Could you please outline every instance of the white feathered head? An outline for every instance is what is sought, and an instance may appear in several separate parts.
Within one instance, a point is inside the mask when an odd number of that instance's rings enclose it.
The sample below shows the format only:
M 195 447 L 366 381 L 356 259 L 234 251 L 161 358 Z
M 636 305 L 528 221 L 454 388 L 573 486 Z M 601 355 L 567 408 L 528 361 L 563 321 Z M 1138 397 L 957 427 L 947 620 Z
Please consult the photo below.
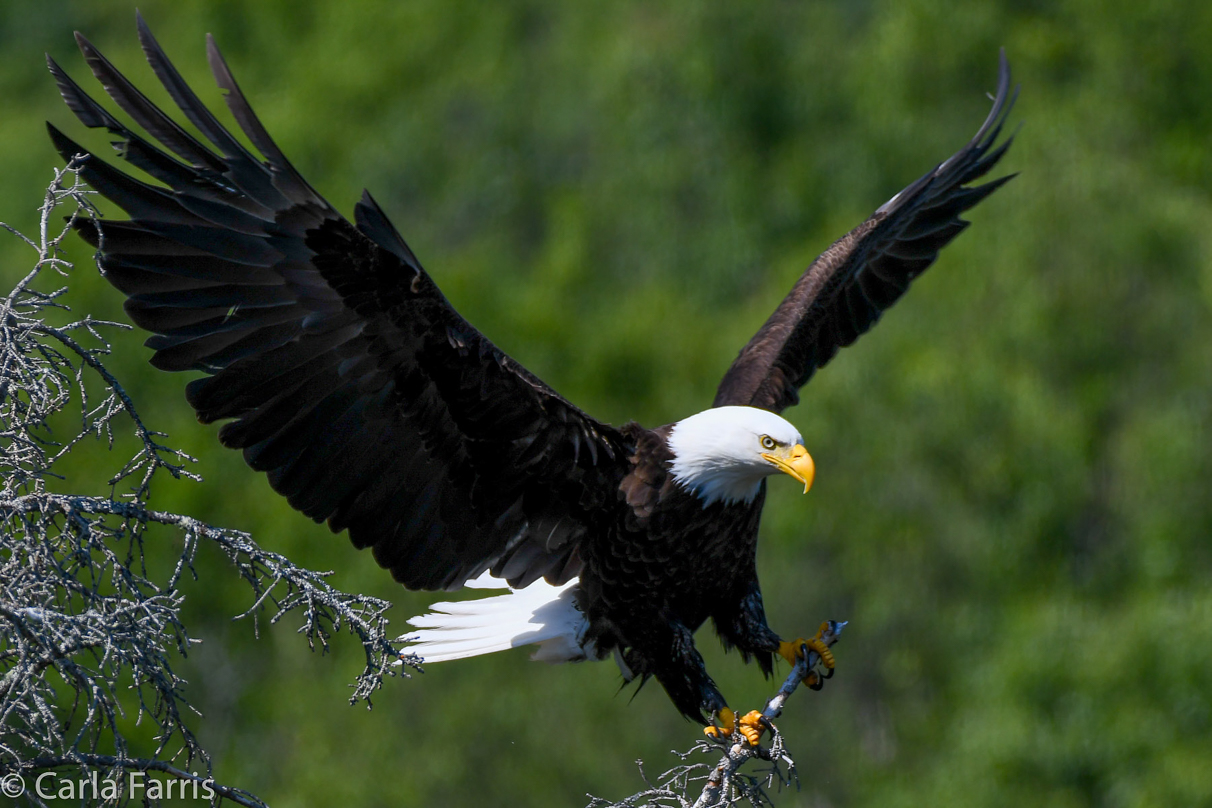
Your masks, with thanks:
M 779 472 L 786 473 L 804 484 L 805 493 L 811 486 L 815 472 L 813 460 L 804 447 L 798 429 L 781 417 L 768 411 L 749 407 L 730 406 L 709 409 L 675 423 L 667 441 L 674 455 L 671 469 L 676 482 L 694 492 L 708 504 L 721 500 L 727 503 L 751 502 L 758 493 L 762 479 Z

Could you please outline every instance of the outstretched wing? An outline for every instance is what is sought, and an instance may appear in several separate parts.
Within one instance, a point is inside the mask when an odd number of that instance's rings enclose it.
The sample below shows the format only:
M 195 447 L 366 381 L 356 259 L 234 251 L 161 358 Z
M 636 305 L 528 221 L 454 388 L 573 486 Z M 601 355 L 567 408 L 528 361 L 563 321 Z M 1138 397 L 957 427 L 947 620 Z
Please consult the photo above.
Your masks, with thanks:
M 994 146 L 1018 93 L 1010 91 L 1010 70 L 1003 50 L 1000 56 L 998 89 L 991 112 L 977 133 L 965 147 L 897 194 L 854 230 L 833 244 L 809 266 L 785 299 L 745 347 L 723 377 L 713 406 L 748 405 L 778 412 L 798 402 L 798 390 L 843 347 L 848 346 L 869 329 L 923 271 L 935 261 L 939 251 L 969 225 L 959 217 L 1014 176 L 1010 175 L 978 186 L 968 185 L 988 172 L 1004 154 L 1014 137 Z
M 356 207 L 356 227 L 340 215 L 303 180 L 274 144 L 240 92 L 212 39 L 208 39 L 208 61 L 237 123 L 262 157 L 254 156 L 228 132 L 185 84 L 140 17 L 137 30 L 148 61 L 174 101 L 211 144 L 197 140 L 150 102 L 81 35 L 76 38 L 91 70 L 113 100 L 163 148 L 135 134 L 80 89 L 52 60 L 48 64 L 69 107 L 86 126 L 115 134 L 118 154 L 164 184 L 146 184 L 101 161 L 48 124 L 53 143 L 67 160 L 82 154 L 81 173 L 93 187 L 128 213 L 130 221 L 78 221 L 79 232 L 97 248 L 107 280 L 128 296 L 124 307 L 136 323 L 152 332 L 153 364 L 165 370 L 200 370 L 210 375 L 188 384 L 187 397 L 202 422 L 231 419 L 219 433 L 297 509 L 366 547 L 406 587 L 454 588 L 487 569 L 519 586 L 543 576 L 558 584 L 579 571 L 578 542 L 603 507 L 613 507 L 628 452 L 621 434 L 587 416 L 495 347 L 453 309 L 368 193 Z

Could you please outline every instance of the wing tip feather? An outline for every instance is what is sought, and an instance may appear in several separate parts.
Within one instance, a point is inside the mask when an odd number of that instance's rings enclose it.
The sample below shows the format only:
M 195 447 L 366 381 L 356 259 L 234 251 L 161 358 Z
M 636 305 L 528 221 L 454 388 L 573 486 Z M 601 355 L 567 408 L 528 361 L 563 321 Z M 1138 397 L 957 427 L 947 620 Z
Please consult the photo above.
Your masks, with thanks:
M 796 399 L 795 391 L 838 351 L 837 335 L 855 330 L 855 339 L 879 319 L 878 312 L 865 323 L 842 324 L 833 320 L 844 316 L 844 293 L 867 266 L 887 282 L 902 282 L 891 276 L 902 275 L 904 286 L 937 258 L 937 252 L 967 227 L 967 221 L 958 217 L 1016 176 L 1016 172 L 977 186 L 967 185 L 992 169 L 1009 149 L 1015 134 L 997 142 L 1020 93 L 1021 85 L 1011 87 L 1012 73 L 1005 46 L 999 48 L 997 89 L 990 109 L 976 132 L 962 148 L 881 205 L 875 213 L 810 264 L 792 290 L 749 343 L 742 350 L 721 381 L 713 405 L 742 404 L 780 411 Z M 897 239 L 928 239 L 928 243 L 905 246 L 900 257 L 895 250 L 863 245 L 873 238 Z M 797 366 L 784 378 L 774 378 L 785 355 Z M 816 284 L 804 281 L 815 272 L 821 276 Z M 890 296 L 889 306 L 900 297 L 900 291 Z M 839 281 L 834 277 L 838 272 L 850 274 Z M 872 264 L 893 262 L 891 268 Z M 832 296 L 821 301 L 822 293 Z

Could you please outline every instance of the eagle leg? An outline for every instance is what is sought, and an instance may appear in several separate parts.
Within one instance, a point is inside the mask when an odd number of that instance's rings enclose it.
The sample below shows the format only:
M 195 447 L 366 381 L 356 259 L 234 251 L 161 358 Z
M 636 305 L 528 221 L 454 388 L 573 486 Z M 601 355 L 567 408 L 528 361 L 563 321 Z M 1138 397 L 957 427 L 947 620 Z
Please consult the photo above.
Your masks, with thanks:
M 779 636 L 769 628 L 765 616 L 760 589 L 755 576 L 743 597 L 736 601 L 725 599 L 717 605 L 718 611 L 713 616 L 717 633 L 723 642 L 726 649 L 737 648 L 741 653 L 746 662 L 753 658 L 768 678 L 772 673 L 771 653 L 777 652 L 781 641 Z
M 722 741 L 735 733 L 740 734 L 747 743 L 752 746 L 758 746 L 763 731 L 771 726 L 769 720 L 761 711 L 754 710 L 741 717 L 738 721 L 734 712 L 729 708 L 725 707 L 716 714 L 720 723 L 704 728 L 704 734 L 713 740 Z
M 707 671 L 704 661 L 694 645 L 693 632 L 678 620 L 668 617 L 649 621 L 641 627 L 627 626 L 626 636 L 631 647 L 624 657 L 633 674 L 645 677 L 653 675 L 664 688 L 682 716 L 706 725 L 711 715 L 723 715 L 728 705 Z
M 807 649 L 815 652 L 819 655 L 825 674 L 819 674 L 815 671 L 811 671 L 803 682 L 814 691 L 822 688 L 824 679 L 832 678 L 835 666 L 834 657 L 829 647 L 822 641 L 822 636 L 829 628 L 829 622 L 824 622 L 814 637 L 807 639 L 801 638 L 791 642 L 781 641 L 776 652 L 794 666 L 797 660 L 803 657 Z

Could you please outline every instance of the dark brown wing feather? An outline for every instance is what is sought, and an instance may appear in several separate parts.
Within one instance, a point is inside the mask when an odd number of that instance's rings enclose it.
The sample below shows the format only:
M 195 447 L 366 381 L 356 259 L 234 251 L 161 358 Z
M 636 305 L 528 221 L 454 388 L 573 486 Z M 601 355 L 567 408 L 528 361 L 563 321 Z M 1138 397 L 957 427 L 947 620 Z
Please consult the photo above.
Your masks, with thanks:
M 912 281 L 935 261 L 939 251 L 969 225 L 958 217 L 1012 178 L 1013 174 L 978 186 L 968 186 L 991 169 L 1010 146 L 1013 136 L 995 146 L 1018 92 L 1010 90 L 1010 70 L 1003 50 L 1000 57 L 998 89 L 991 112 L 978 132 L 965 147 L 893 197 L 862 224 L 836 242 L 811 264 L 784 300 L 739 355 L 722 380 L 713 406 L 748 405 L 778 412 L 798 402 L 798 390 L 843 347 L 848 346 L 869 329 L 904 292 Z
M 234 418 L 219 431 L 222 443 L 238 449 L 295 508 L 338 531 L 347 527 L 356 546 L 372 547 L 376 560 L 409 588 L 453 588 L 488 568 L 521 585 L 541 576 L 564 581 L 580 570 L 579 541 L 605 508 L 614 508 L 628 453 L 623 436 L 584 414 L 495 347 L 452 308 L 368 193 L 356 207 L 356 226 L 342 217 L 297 174 L 253 114 L 212 40 L 208 42 L 209 61 L 234 117 L 261 157 L 254 156 L 222 126 L 182 80 L 140 18 L 139 35 L 150 64 L 172 98 L 211 145 L 199 141 L 152 104 L 83 37 L 76 35 L 86 61 L 107 92 L 163 149 L 132 132 L 79 88 L 52 60 L 48 64 L 69 107 L 86 126 L 116 134 L 118 154 L 164 185 L 147 184 L 111 167 L 48 125 L 54 144 L 65 158 L 83 154 L 82 175 L 132 217 L 127 221 L 78 222 L 79 232 L 97 247 L 109 282 L 128 295 L 125 308 L 136 323 L 152 332 L 153 364 L 167 370 L 200 370 L 210 375 L 188 384 L 187 397 L 203 422 Z

